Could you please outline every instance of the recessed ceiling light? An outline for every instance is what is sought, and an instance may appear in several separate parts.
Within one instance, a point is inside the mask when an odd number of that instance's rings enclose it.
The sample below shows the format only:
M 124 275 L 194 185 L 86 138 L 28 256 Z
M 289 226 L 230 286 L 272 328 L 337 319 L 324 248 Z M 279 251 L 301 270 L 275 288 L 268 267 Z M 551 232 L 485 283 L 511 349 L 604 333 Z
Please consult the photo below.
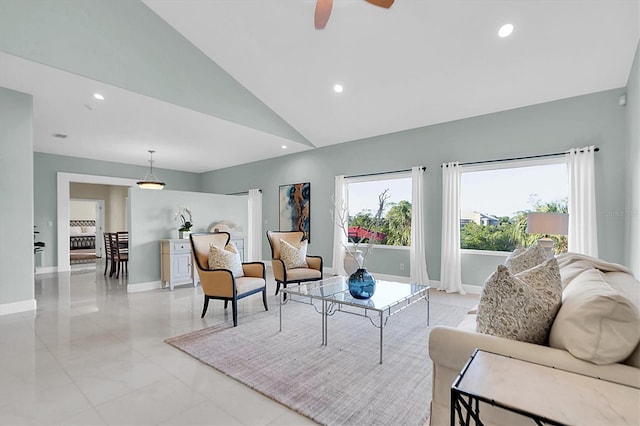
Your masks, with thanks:
M 101 101 L 104 100 L 104 96 L 99 93 L 95 93 L 94 92 L 93 97 L 96 99 Z
M 283 148 L 281 149 L 287 149 L 287 146 L 285 145 L 280 146 Z
M 338 93 L 342 93 L 343 91 L 343 86 L 339 84 L 335 84 L 333 88 L 334 92 Z
M 503 38 L 507 37 L 512 34 L 514 27 L 512 24 L 505 24 L 500 27 L 500 28 L 498 32 L 499 37 Z

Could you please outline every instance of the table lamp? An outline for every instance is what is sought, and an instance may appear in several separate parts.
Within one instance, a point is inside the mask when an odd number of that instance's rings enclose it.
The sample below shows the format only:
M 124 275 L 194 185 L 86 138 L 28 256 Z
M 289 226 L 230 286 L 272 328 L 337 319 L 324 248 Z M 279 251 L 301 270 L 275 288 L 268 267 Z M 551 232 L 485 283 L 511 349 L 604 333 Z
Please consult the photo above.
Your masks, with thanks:
M 548 235 L 568 235 L 568 221 L 569 217 L 568 213 L 544 212 L 531 212 L 527 214 L 527 233 L 534 234 L 543 234 L 546 236 L 538 240 L 538 244 L 544 248 L 549 258 L 554 257 L 554 241 Z

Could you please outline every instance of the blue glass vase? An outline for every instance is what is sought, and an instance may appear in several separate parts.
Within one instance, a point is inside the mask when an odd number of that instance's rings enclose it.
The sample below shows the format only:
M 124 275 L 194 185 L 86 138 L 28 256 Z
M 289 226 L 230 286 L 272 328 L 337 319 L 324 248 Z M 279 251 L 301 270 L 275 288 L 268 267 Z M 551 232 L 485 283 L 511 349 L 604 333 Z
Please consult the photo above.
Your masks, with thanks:
M 360 299 L 369 299 L 375 294 L 376 283 L 374 277 L 368 272 L 366 268 L 359 268 L 354 273 L 349 276 L 348 282 L 350 294 L 355 298 Z

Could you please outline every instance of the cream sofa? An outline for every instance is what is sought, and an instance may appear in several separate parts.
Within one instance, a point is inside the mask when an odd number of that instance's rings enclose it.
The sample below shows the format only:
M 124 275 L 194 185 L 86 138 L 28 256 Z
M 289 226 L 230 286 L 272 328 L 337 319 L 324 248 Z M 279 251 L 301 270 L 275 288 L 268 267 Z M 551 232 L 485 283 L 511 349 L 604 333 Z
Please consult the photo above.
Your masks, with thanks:
M 597 259 L 573 254 L 564 254 L 557 257 L 563 285 L 563 303 L 553 323 L 550 338 L 552 347 L 522 342 L 475 332 L 477 310 L 472 310 L 458 327 L 435 326 L 431 332 L 429 339 L 429 354 L 433 364 L 433 374 L 430 425 L 450 425 L 450 403 L 451 385 L 476 348 L 584 375 L 640 388 L 640 347 L 638 343 L 640 330 L 638 315 L 640 303 L 640 284 L 626 268 Z M 487 424 L 532 424 L 530 420 L 500 409 L 486 406 L 481 408 L 482 420 Z M 617 362 L 608 362 L 617 356 L 625 357 Z M 586 305 L 592 306 L 591 313 L 584 310 Z

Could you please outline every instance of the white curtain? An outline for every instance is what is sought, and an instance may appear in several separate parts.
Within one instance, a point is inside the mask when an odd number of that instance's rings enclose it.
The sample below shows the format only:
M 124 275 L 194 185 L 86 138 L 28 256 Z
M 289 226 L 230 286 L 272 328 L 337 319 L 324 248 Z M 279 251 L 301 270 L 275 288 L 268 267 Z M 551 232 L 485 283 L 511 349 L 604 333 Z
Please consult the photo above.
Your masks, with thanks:
M 348 214 L 341 215 L 340 212 L 348 212 L 347 197 L 347 188 L 345 180 L 345 176 L 335 176 L 334 201 L 333 209 L 334 231 L 333 258 L 332 262 L 334 275 L 347 275 L 344 267 L 345 247 L 347 243 L 347 237 L 344 231 L 348 225 L 347 220 Z M 344 219 L 343 223 L 340 222 Z
M 568 251 L 598 257 L 597 227 L 596 218 L 595 185 L 595 178 L 594 145 L 583 148 L 572 148 L 568 155 L 569 187 L 568 208 L 569 214 Z
M 262 261 L 262 192 L 258 189 L 251 189 L 248 193 L 248 236 L 246 256 L 246 262 Z
M 410 282 L 419 284 L 429 285 L 429 279 L 426 262 L 425 226 L 424 221 L 424 168 L 420 166 L 418 167 L 412 167 L 412 202 L 411 233 L 410 260 Z
M 437 290 L 443 290 L 449 293 L 454 292 L 465 294 L 461 281 L 460 233 L 460 190 L 461 170 L 458 162 L 450 162 L 442 165 L 443 188 L 442 203 L 442 230 L 441 253 L 441 271 L 440 284 Z

